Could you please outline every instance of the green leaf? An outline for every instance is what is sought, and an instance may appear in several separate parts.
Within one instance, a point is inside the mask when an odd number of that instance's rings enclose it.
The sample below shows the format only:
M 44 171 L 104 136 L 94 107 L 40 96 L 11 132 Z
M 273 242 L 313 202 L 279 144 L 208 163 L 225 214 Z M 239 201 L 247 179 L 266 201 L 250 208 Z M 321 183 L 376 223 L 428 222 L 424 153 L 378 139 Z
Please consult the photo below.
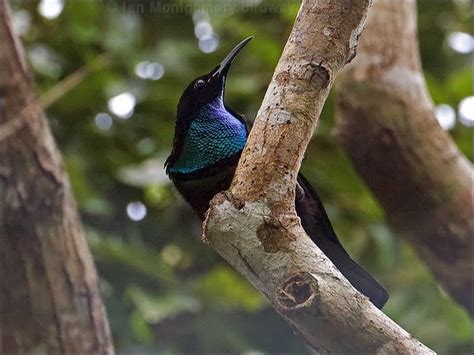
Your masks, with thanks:
M 200 310 L 201 306 L 199 302 L 195 298 L 182 294 L 177 295 L 173 294 L 163 295 L 155 295 L 147 292 L 137 286 L 129 286 L 125 293 L 132 302 L 141 316 L 146 322 L 156 324 L 161 322 L 169 318 L 173 318 L 182 313 L 194 313 Z
M 232 269 L 226 266 L 218 266 L 213 269 L 206 275 L 196 283 L 195 287 L 199 295 L 206 301 L 208 305 L 213 307 L 218 306 L 226 308 L 241 308 L 249 312 L 254 312 L 259 310 L 266 306 L 266 302 L 260 294 L 245 280 Z

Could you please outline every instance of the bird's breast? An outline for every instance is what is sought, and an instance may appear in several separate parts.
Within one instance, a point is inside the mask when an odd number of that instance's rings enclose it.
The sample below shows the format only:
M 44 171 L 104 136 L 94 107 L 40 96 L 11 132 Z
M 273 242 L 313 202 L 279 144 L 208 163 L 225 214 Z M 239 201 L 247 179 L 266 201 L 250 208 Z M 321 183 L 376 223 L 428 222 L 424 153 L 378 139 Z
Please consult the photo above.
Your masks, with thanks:
M 235 155 L 241 152 L 246 144 L 247 132 L 244 124 L 226 111 L 215 111 L 202 113 L 192 121 L 186 133 L 180 155 L 173 165 L 169 170 L 172 173 L 186 174 L 206 168 Z

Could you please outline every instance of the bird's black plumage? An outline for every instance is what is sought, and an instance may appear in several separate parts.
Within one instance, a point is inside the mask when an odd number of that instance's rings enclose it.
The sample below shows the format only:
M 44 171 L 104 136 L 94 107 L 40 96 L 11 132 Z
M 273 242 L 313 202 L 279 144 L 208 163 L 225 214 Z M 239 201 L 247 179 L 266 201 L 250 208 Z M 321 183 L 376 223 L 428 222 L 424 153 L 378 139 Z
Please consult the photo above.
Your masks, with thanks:
M 166 170 L 179 192 L 202 219 L 213 196 L 229 187 L 248 134 L 245 119 L 224 105 L 223 99 L 226 76 L 232 61 L 240 50 L 251 38 L 251 36 L 237 45 L 221 63 L 209 73 L 194 80 L 185 90 L 178 105 L 173 149 L 165 164 Z M 305 232 L 351 283 L 358 290 L 369 298 L 371 302 L 379 308 L 383 307 L 388 298 L 388 293 L 373 277 L 352 260 L 339 241 L 333 229 L 320 199 L 311 185 L 302 174 L 298 174 L 295 207 Z

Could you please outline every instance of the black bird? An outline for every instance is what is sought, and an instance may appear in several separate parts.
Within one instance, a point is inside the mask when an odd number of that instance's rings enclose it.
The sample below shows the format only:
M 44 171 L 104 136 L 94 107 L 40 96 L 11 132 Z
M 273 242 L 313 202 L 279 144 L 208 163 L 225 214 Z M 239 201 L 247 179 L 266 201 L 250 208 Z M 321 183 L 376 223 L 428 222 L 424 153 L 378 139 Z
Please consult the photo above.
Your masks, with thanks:
M 165 164 L 167 173 L 180 193 L 202 220 L 213 196 L 229 187 L 248 135 L 248 128 L 244 117 L 236 113 L 224 104 L 224 91 L 227 74 L 232 63 L 237 54 L 253 37 L 249 37 L 238 44 L 217 67 L 207 74 L 199 77 L 191 82 L 182 95 L 178 104 L 173 149 Z M 355 288 L 368 297 L 375 306 L 381 309 L 388 299 L 388 293 L 373 277 L 352 260 L 339 241 L 333 229 L 320 199 L 310 183 L 299 173 L 295 205 L 305 231 L 316 244 L 350 282 Z

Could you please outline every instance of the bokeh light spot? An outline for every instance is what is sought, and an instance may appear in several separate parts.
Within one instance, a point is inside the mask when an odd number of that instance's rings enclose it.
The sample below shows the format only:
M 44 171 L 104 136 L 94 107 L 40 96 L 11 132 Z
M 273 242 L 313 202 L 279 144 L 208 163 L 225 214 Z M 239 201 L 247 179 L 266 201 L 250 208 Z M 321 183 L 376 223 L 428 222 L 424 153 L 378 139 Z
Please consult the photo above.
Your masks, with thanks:
M 12 20 L 13 26 L 16 32 L 20 35 L 22 35 L 28 32 L 31 26 L 31 16 L 29 12 L 25 10 L 20 10 L 13 13 Z
M 209 16 L 207 12 L 203 10 L 198 10 L 193 13 L 193 19 L 194 23 L 205 22 L 209 22 Z
M 111 112 L 120 118 L 126 119 L 131 117 L 134 111 L 134 108 L 136 104 L 136 99 L 134 95 L 128 92 L 126 92 L 111 98 L 108 102 L 108 107 Z
M 110 129 L 113 123 L 112 117 L 109 114 L 105 113 L 99 113 L 95 116 L 94 120 L 97 127 L 102 130 L 106 130 Z
M 199 39 L 199 44 L 198 44 L 201 51 L 205 53 L 211 53 L 215 51 L 218 47 L 219 43 L 218 37 L 214 34 L 213 34 L 209 36 L 203 36 L 203 37 Z
M 58 17 L 61 13 L 64 7 L 64 3 L 63 0 L 41 0 L 38 6 L 38 10 L 40 14 L 44 17 L 48 19 L 53 19 Z
M 181 250 L 177 245 L 173 244 L 167 244 L 161 251 L 160 253 L 163 261 L 167 264 L 171 266 L 175 266 L 182 260 L 183 254 Z
M 445 104 L 441 104 L 436 107 L 435 111 L 436 117 L 439 123 L 443 129 L 448 130 L 452 129 L 455 125 L 456 119 L 456 115 L 455 110 L 449 105 Z
M 164 67 L 160 63 L 154 62 L 142 61 L 137 64 L 135 68 L 135 74 L 139 77 L 143 79 L 153 80 L 157 80 L 161 79 L 165 72 Z
M 209 22 L 203 21 L 197 23 L 194 28 L 194 31 L 196 38 L 200 39 L 207 36 L 211 36 L 213 32 L 212 26 L 211 26 Z
M 471 96 L 464 98 L 459 104 L 458 108 L 459 118 L 462 124 L 469 127 L 473 127 L 474 125 L 474 96 Z
M 466 54 L 471 52 L 474 48 L 474 37 L 467 33 L 461 32 L 453 32 L 449 34 L 447 39 L 449 47 L 453 50 L 459 53 Z
M 137 201 L 133 201 L 135 202 L 131 202 L 128 204 L 126 209 L 128 217 L 133 221 L 140 221 L 145 218 L 145 217 L 147 213 L 147 209 L 145 205 L 141 202 Z

